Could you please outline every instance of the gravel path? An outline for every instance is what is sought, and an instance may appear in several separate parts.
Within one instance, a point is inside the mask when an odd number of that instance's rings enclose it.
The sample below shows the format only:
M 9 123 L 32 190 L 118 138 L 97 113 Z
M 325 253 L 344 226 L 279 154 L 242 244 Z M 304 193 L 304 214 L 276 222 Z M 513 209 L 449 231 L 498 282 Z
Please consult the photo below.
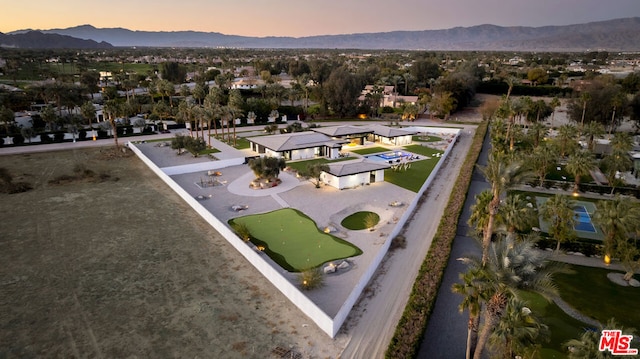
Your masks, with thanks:
M 348 337 L 348 343 L 342 354 L 342 358 L 383 358 L 399 319 L 406 305 L 412 287 L 420 267 L 427 253 L 452 189 L 457 175 L 472 141 L 476 126 L 465 126 L 465 129 L 454 147 L 446 165 L 442 168 L 432 186 L 426 193 L 424 200 L 409 223 L 405 235 L 407 242 L 406 248 L 391 252 L 378 270 L 377 276 L 370 283 L 368 291 L 354 308 L 343 330 Z

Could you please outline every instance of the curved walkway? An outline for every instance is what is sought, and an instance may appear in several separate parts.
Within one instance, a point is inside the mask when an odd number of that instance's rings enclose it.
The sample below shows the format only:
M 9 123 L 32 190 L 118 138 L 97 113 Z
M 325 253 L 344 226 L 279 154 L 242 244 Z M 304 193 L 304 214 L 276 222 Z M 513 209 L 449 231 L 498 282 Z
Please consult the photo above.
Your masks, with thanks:
M 274 187 L 262 189 L 251 189 L 248 184 L 256 177 L 254 173 L 249 170 L 247 173 L 237 178 L 227 185 L 227 189 L 230 193 L 243 196 L 254 197 L 272 196 L 284 192 L 288 191 L 304 183 L 290 173 L 284 172 L 280 172 L 278 177 L 281 181 L 281 183 Z

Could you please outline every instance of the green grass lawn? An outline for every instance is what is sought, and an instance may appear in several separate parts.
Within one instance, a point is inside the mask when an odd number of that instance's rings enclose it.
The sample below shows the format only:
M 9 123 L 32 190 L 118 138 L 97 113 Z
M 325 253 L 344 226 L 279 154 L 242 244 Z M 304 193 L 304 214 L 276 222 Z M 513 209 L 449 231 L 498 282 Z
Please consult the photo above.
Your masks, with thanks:
M 543 343 L 538 358 L 543 358 L 547 359 L 554 358 L 567 358 L 563 343 L 571 339 L 578 338 L 584 329 L 588 325 L 566 314 L 555 304 L 546 300 L 538 294 L 530 292 L 520 292 L 522 299 L 524 299 L 534 315 L 539 318 L 541 322 L 545 324 L 549 327 L 550 337 L 548 342 Z
M 575 183 L 575 179 L 573 175 L 566 171 L 566 165 L 558 165 L 553 167 L 552 167 L 548 174 L 544 177 L 549 180 L 562 181 L 566 181 L 571 183 Z M 592 175 L 588 174 L 580 177 L 580 183 L 589 183 L 594 182 Z M 560 168 L 560 170 L 557 169 Z
M 352 230 L 361 230 L 369 228 L 374 226 L 378 223 L 380 219 L 379 215 L 373 212 L 367 211 L 361 211 L 352 214 L 346 217 L 342 220 L 341 225 L 346 228 Z
M 358 149 L 351 151 L 352 152 L 362 155 L 367 155 L 377 153 L 389 152 L 392 151 L 388 149 L 383 147 L 377 146 L 373 146 L 375 147 L 370 147 L 366 148 Z
M 287 208 L 266 213 L 246 216 L 229 220 L 229 225 L 242 224 L 247 226 L 251 234 L 251 242 L 257 246 L 265 246 L 264 250 L 267 255 L 285 269 L 292 272 L 298 272 L 319 266 L 326 262 L 360 255 L 362 252 L 359 248 L 348 242 L 319 230 L 315 222 L 298 210 Z
M 438 150 L 424 146 L 413 145 L 403 147 L 408 151 L 418 155 L 432 157 L 429 159 L 423 159 L 411 162 L 411 167 L 407 170 L 395 171 L 391 169 L 385 170 L 385 181 L 417 193 L 433 170 L 433 169 L 440 159 L 433 156 L 437 153 L 443 153 L 443 151 Z
M 198 155 L 203 156 L 201 155 L 206 155 L 220 152 L 221 151 L 215 148 L 208 148 L 203 150 L 199 152 L 198 151 Z
M 627 328 L 640 328 L 640 312 L 637 308 L 640 301 L 640 288 L 620 286 L 610 281 L 605 275 L 613 270 L 580 266 L 571 266 L 574 274 L 559 274 L 554 277 L 562 298 L 577 310 L 586 315 L 597 320 L 601 323 L 606 323 L 610 318 L 614 318 L 619 323 Z M 636 274 L 635 278 L 640 280 L 640 275 Z
M 308 160 L 304 160 L 292 162 L 287 162 L 287 166 L 297 171 L 305 170 L 307 166 L 318 163 L 321 164 L 326 164 L 355 159 L 352 157 L 341 157 L 343 158 L 334 159 L 330 160 L 325 158 L 317 158 Z

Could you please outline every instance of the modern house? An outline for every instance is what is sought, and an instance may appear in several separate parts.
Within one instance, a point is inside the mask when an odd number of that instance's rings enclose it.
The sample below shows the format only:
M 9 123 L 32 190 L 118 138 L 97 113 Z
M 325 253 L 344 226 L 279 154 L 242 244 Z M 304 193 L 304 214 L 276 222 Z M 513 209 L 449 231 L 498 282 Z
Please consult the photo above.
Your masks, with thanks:
M 364 159 L 354 161 L 339 162 L 328 164 L 329 170 L 321 174 L 320 178 L 322 182 L 338 189 L 354 188 L 360 186 L 368 185 L 372 183 L 384 181 L 384 170 L 391 166 L 384 162 L 369 161 Z
M 250 149 L 262 155 L 292 160 L 309 159 L 311 158 L 324 157 L 333 159 L 339 157 L 340 149 L 350 140 L 334 139 L 324 134 L 310 131 L 292 133 L 268 136 L 251 137 L 246 139 L 250 142 Z
M 417 131 L 390 127 L 380 125 L 354 126 L 344 125 L 346 126 L 338 126 L 319 128 L 313 128 L 313 132 L 319 132 L 329 136 L 335 139 L 343 139 L 347 140 L 354 145 L 364 145 L 365 140 L 371 142 L 394 146 L 407 145 L 412 143 L 412 136 L 418 133 Z

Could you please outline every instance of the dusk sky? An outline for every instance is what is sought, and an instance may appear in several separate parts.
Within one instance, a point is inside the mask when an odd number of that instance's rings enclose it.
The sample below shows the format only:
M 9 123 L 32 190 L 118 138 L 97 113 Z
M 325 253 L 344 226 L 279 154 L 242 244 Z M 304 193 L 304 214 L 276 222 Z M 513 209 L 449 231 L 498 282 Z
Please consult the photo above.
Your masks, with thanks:
M 304 36 L 334 34 L 384 32 L 398 30 L 428 30 L 489 24 L 504 26 L 530 26 L 565 25 L 620 18 L 640 16 L 640 0 L 327 0 L 321 1 L 299 0 L 125 0 L 94 1 L 90 0 L 0 0 L 0 33 L 23 29 L 42 29 L 63 28 L 86 24 L 90 24 L 100 28 L 121 27 L 133 30 L 162 31 L 192 30 L 251 36 Z

